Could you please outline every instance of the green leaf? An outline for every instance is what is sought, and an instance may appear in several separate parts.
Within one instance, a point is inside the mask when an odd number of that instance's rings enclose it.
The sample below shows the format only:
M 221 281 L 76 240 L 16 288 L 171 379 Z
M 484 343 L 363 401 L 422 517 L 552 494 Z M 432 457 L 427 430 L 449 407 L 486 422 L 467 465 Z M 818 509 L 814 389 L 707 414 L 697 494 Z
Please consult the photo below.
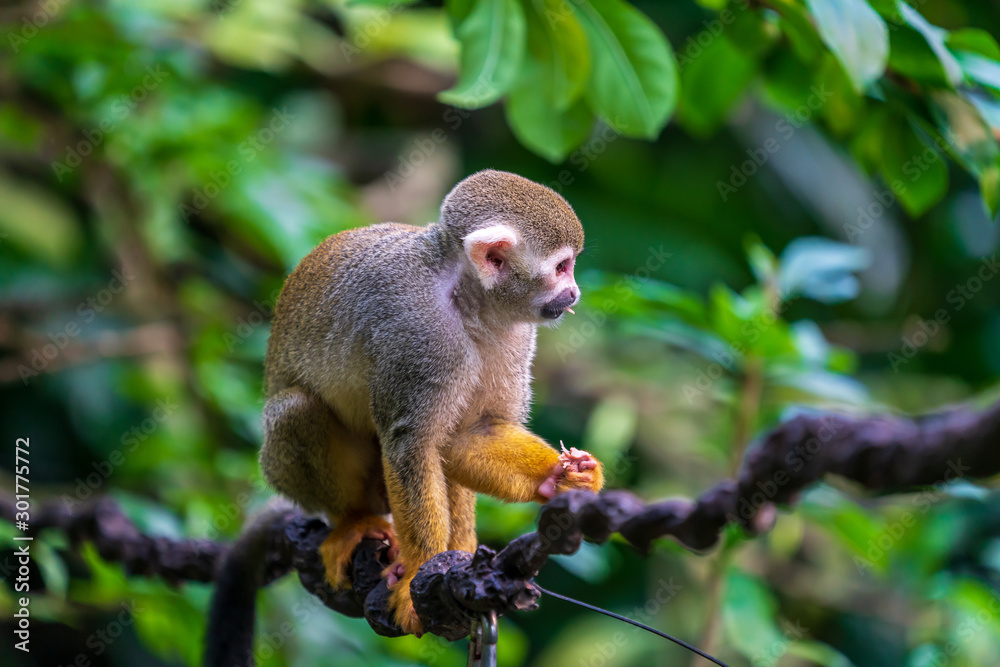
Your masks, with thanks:
M 862 98 L 854 88 L 850 79 L 831 54 L 825 52 L 814 72 L 813 85 L 826 93 L 827 99 L 819 110 L 830 132 L 839 138 L 853 135 L 865 112 Z
M 983 119 L 993 130 L 995 135 L 1000 128 L 1000 101 L 980 90 L 964 91 L 960 94 L 975 107 Z
M 597 456 L 603 455 L 606 460 L 617 458 L 630 446 L 635 437 L 638 421 L 638 410 L 634 401 L 626 395 L 612 395 L 598 403 L 588 418 L 583 437 L 583 447 Z
M 821 37 L 843 66 L 857 91 L 861 92 L 883 74 L 889 58 L 889 39 L 887 27 L 881 17 L 863 0 L 806 0 L 815 19 Z
M 979 54 L 995 60 L 1000 60 L 1000 47 L 992 36 L 984 30 L 973 28 L 966 28 L 953 31 L 947 34 L 945 41 L 948 48 L 954 51 L 965 51 Z
M 1000 151 L 990 128 L 976 107 L 964 97 L 949 91 L 937 91 L 931 95 L 931 110 L 939 130 L 944 138 L 951 147 L 956 158 L 967 170 L 978 178 L 996 166 Z
M 403 5 L 403 6 L 414 4 L 420 0 L 348 0 L 347 7 L 366 6 L 384 8 Z
M 808 395 L 824 400 L 856 405 L 864 405 L 870 402 L 871 398 L 863 384 L 853 378 L 836 373 L 820 370 L 784 370 L 770 372 L 765 380 L 769 386 L 791 388 Z
M 880 106 L 873 109 L 862 118 L 853 136 L 850 140 L 850 150 L 855 159 L 867 174 L 877 173 L 881 169 L 882 157 L 882 146 L 883 140 L 882 131 L 888 111 L 887 107 Z
M 796 4 L 788 3 L 779 3 L 776 7 L 780 14 L 779 26 L 788 39 L 795 54 L 802 62 L 810 62 L 815 59 L 822 49 L 822 44 L 819 36 L 805 9 Z
M 764 285 L 771 283 L 777 276 L 779 265 L 777 259 L 773 253 L 760 239 L 755 233 L 744 239 L 744 250 L 747 255 L 749 264 L 753 272 L 757 283 Z
M 757 62 L 735 47 L 730 40 L 723 35 L 712 41 L 698 57 L 693 59 L 681 72 L 681 95 L 678 113 L 679 119 L 688 130 L 695 134 L 708 135 L 724 122 L 731 108 L 741 97 L 747 86 L 757 73 Z
M 883 144 L 881 172 L 885 180 L 910 216 L 917 217 L 925 212 L 946 194 L 948 185 L 948 170 L 943 157 L 936 148 L 929 146 L 922 141 L 906 118 L 896 117 L 889 119 L 883 127 Z
M 472 11 L 475 5 L 475 0 L 447 0 L 446 9 L 456 31 Z
M 589 74 L 589 59 L 584 31 L 564 0 L 530 0 L 527 15 L 527 50 L 520 74 L 509 94 L 505 108 L 508 122 L 517 137 L 524 145 L 552 162 L 559 162 L 586 139 L 593 125 L 593 114 L 580 97 Z
M 62 198 L 53 197 L 52 192 L 25 181 L 15 180 L 0 172 L 0 242 L 9 242 L 34 258 L 53 266 L 68 266 L 82 244 L 82 236 L 73 211 L 64 202 Z
M 974 53 L 966 52 L 958 52 L 955 56 L 964 74 L 972 81 L 996 90 L 1000 90 L 1000 62 Z
M 668 42 L 658 27 L 642 13 L 621 0 L 578 0 L 572 4 L 587 33 L 592 57 L 592 67 L 587 93 L 588 102 L 597 115 L 616 131 L 629 137 L 655 138 L 666 124 L 677 103 L 678 85 L 677 68 Z
M 927 22 L 922 15 L 909 5 L 900 0 L 897 6 L 905 23 L 920 35 L 932 53 L 944 75 L 944 81 L 953 87 L 962 81 L 963 76 L 961 66 L 954 56 L 945 45 L 946 31 Z M 908 72 L 917 78 L 926 78 L 927 71 Z M 904 31 L 900 30 L 893 35 L 893 50 L 897 47 L 896 34 L 904 35 Z M 924 64 L 919 70 L 928 69 Z M 913 44 L 908 44 L 906 48 L 912 48 Z
M 852 502 L 848 501 L 842 494 L 828 487 L 820 486 L 808 492 L 798 506 L 800 514 L 835 537 L 839 544 L 858 558 L 854 559 L 855 564 L 861 563 L 879 572 L 884 571 L 888 564 L 888 554 L 875 545 L 882 528 L 876 518 L 868 514 Z
M 64 599 L 67 592 L 69 580 L 68 570 L 66 564 L 59 556 L 56 550 L 50 542 L 52 538 L 46 538 L 44 541 L 40 540 L 35 542 L 32 550 L 33 560 L 40 569 L 45 586 L 46 593 Z
M 586 34 L 566 0 L 528 0 L 530 8 L 527 12 L 527 55 L 542 64 L 544 78 L 536 82 L 541 86 L 536 92 L 548 96 L 559 111 L 566 111 L 580 97 L 590 76 L 590 57 Z
M 784 637 L 776 624 L 777 604 L 771 591 L 758 579 L 752 575 L 741 572 L 733 568 L 727 574 L 722 609 L 722 615 L 726 634 L 731 645 L 756 664 L 760 664 L 762 656 L 769 656 L 784 643 Z
M 525 85 L 512 90 L 505 105 L 506 117 L 515 135 L 522 144 L 551 162 L 556 163 L 563 161 L 569 153 L 588 137 L 593 126 L 594 117 L 588 106 L 582 100 L 564 112 L 559 112 L 537 87 Z
M 829 667 L 853 667 L 853 663 L 845 656 L 833 647 L 817 641 L 801 640 L 788 644 L 787 655 L 802 658 L 809 662 Z
M 779 287 L 782 298 L 800 294 L 825 303 L 834 303 L 854 298 L 860 289 L 854 273 L 866 269 L 871 263 L 871 255 L 866 249 L 820 237 L 799 237 L 787 245 L 780 257 Z
M 1000 166 L 996 164 L 988 167 L 982 171 L 979 177 L 979 184 L 981 196 L 984 204 L 991 218 L 995 219 L 1000 211 Z
M 462 47 L 460 76 L 455 86 L 439 94 L 439 99 L 447 104 L 467 108 L 479 108 L 493 103 L 507 92 L 518 73 L 525 46 L 525 15 L 518 0 L 476 0 L 476 5 L 455 30 Z
M 898 9 L 897 0 L 868 0 L 869 5 L 891 24 L 897 24 L 903 21 Z

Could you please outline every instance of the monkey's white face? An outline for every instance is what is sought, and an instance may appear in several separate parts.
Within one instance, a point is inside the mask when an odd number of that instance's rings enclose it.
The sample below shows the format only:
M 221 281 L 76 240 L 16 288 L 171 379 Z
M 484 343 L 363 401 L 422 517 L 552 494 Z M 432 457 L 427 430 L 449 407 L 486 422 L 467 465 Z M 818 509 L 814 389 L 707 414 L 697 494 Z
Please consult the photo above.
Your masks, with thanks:
M 507 225 L 498 224 L 471 232 L 463 241 L 466 253 L 483 286 L 509 313 L 514 320 L 551 324 L 560 319 L 564 312 L 578 302 L 580 294 L 573 272 L 577 253 L 569 245 L 544 256 L 523 240 L 516 230 Z
M 547 323 L 556 321 L 569 309 L 579 301 L 580 291 L 575 281 L 574 270 L 576 255 L 572 248 L 564 247 L 538 262 L 538 269 L 537 273 L 543 288 L 537 295 L 533 304 L 541 319 Z

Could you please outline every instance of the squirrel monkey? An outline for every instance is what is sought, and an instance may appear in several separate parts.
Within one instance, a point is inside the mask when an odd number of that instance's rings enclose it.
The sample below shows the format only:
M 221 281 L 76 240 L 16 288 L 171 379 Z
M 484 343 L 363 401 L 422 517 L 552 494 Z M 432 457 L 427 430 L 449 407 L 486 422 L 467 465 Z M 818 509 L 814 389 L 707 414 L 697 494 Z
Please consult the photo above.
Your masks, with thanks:
M 553 190 L 511 173 L 485 170 L 462 181 L 444 198 L 438 223 L 423 227 L 389 223 L 342 232 L 323 241 L 290 275 L 277 301 L 265 362 L 264 444 L 259 458 L 266 478 L 277 490 L 309 511 L 325 512 L 334 526 L 321 551 L 332 587 L 345 587 L 352 550 L 367 536 L 389 541 L 392 564 L 383 574 L 389 580 L 394 618 L 404 631 L 420 635 L 422 627 L 412 607 L 409 586 L 422 562 L 445 550 L 475 551 L 475 493 L 485 493 L 509 502 L 544 501 L 567 489 L 599 490 L 603 485 L 602 465 L 585 451 L 559 452 L 525 428 L 530 400 L 530 371 L 539 324 L 556 322 L 580 297 L 572 269 L 584 241 L 583 228 L 569 204 Z

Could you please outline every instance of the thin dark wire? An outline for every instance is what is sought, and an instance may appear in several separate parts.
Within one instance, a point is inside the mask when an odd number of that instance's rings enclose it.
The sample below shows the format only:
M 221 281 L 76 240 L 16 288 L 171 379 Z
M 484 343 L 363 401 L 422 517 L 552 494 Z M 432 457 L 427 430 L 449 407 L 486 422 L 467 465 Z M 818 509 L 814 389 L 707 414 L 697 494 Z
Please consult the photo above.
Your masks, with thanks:
M 730 667 L 724 663 L 690 644 L 659 630 L 624 616 L 604 609 L 545 589 L 533 582 L 534 587 L 549 596 L 562 600 L 625 622 L 669 640 L 722 667 Z

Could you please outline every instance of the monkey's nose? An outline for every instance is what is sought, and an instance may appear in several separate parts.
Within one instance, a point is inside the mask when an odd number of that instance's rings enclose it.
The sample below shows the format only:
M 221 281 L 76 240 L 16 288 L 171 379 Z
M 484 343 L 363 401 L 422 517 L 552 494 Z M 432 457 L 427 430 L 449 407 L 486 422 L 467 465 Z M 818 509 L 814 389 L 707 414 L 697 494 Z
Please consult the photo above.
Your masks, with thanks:
M 542 307 L 541 312 L 542 317 L 549 319 L 556 319 L 563 314 L 566 309 L 576 303 L 578 293 L 576 289 L 572 288 L 566 288 L 557 296 Z

